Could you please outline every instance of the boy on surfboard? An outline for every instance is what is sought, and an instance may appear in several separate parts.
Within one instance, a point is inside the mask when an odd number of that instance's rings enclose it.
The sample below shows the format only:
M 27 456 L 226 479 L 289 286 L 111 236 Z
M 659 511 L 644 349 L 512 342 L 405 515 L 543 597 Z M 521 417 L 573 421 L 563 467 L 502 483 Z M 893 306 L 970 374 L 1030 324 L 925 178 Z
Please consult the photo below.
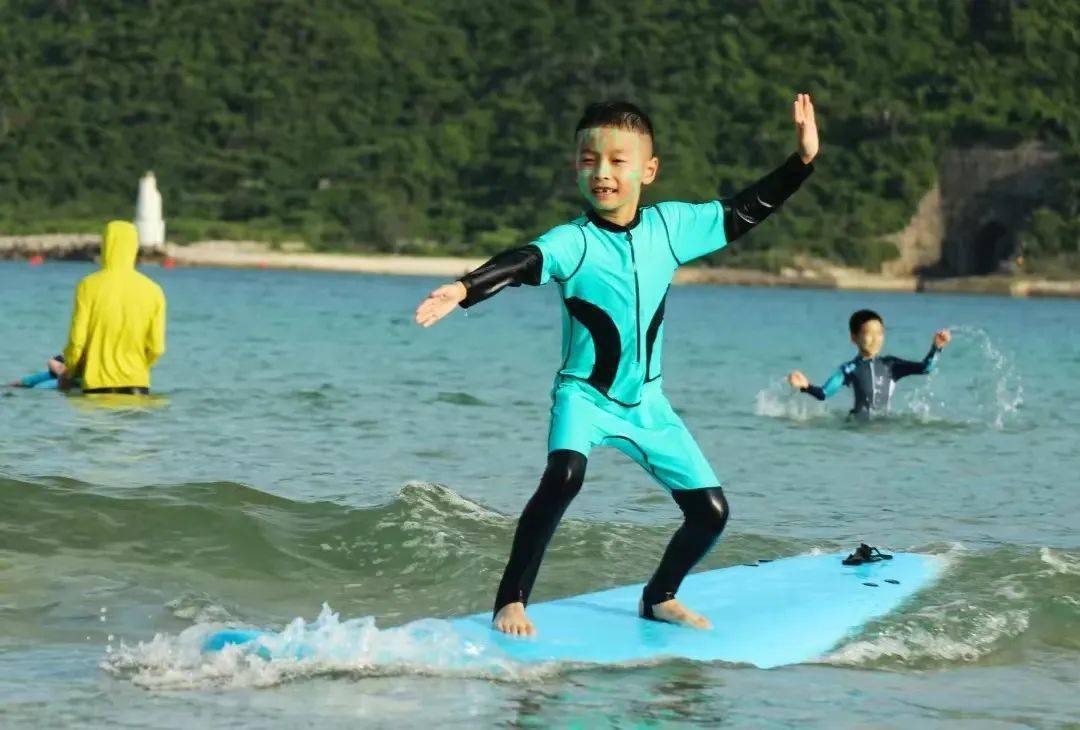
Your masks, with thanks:
M 587 204 L 585 214 L 545 233 L 530 244 L 501 253 L 457 281 L 437 288 L 416 308 L 415 322 L 428 328 L 459 306 L 469 308 L 509 286 L 557 283 L 563 303 L 563 361 L 554 381 L 547 465 L 538 488 L 523 511 L 494 604 L 493 628 L 514 635 L 533 635 L 536 630 L 524 611 L 545 550 L 566 508 L 582 486 L 588 457 L 593 446 L 614 446 L 634 460 L 671 494 L 685 516 L 642 595 L 639 610 L 641 617 L 709 629 L 710 622 L 674 598 L 683 578 L 717 541 L 730 514 L 721 484 L 682 420 L 676 414 L 661 390 L 661 348 L 666 296 L 676 268 L 724 247 L 765 219 L 790 196 L 809 174 L 820 144 L 810 95 L 798 94 L 793 109 L 799 149 L 776 170 L 732 198 L 697 204 L 670 202 L 641 206 L 641 193 L 657 176 L 659 161 L 654 152 L 653 124 L 642 110 L 624 101 L 590 104 L 576 127 L 575 167 L 578 187 Z

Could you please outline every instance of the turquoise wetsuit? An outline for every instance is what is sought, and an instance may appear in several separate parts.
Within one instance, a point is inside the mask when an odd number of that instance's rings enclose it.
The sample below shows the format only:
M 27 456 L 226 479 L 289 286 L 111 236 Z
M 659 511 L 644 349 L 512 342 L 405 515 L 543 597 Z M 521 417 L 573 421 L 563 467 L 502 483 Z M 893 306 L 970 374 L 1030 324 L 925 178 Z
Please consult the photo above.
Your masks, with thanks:
M 587 457 L 594 446 L 611 445 L 628 454 L 670 492 L 686 516 L 643 594 L 643 615 L 652 618 L 651 606 L 673 597 L 683 577 L 713 544 L 727 522 L 728 508 L 718 479 L 693 438 L 662 392 L 662 342 L 666 296 L 678 266 L 720 249 L 771 214 L 808 176 L 812 169 L 793 155 L 778 169 L 732 199 L 698 204 L 667 202 L 641 208 L 627 227 L 614 224 L 592 212 L 552 229 L 531 244 L 499 254 L 461 279 L 466 289 L 466 309 L 509 286 L 557 283 L 563 304 L 563 359 L 554 382 L 548 466 L 518 525 L 511 555 L 496 598 L 495 611 L 513 601 L 527 602 L 544 549 L 564 511 L 582 484 Z
M 18 382 L 19 386 L 25 388 L 34 388 L 45 389 L 56 388 L 58 384 L 58 380 L 52 372 L 46 370 L 22 377 Z
M 18 382 L 19 387 L 27 388 L 46 389 L 57 389 L 59 382 L 57 376 L 49 369 L 22 377 Z M 65 363 L 63 354 L 58 354 L 52 358 L 60 363 Z
M 594 446 L 611 445 L 629 455 L 667 489 L 688 489 L 719 486 L 719 482 L 695 441 L 662 392 L 662 340 L 666 295 L 678 265 L 725 247 L 724 212 L 719 200 L 698 205 L 672 202 L 642 208 L 629 226 L 620 227 L 591 214 L 550 231 L 535 242 L 543 257 L 539 283 L 558 282 L 563 300 L 563 364 L 556 376 L 548 450 L 569 449 L 588 456 Z

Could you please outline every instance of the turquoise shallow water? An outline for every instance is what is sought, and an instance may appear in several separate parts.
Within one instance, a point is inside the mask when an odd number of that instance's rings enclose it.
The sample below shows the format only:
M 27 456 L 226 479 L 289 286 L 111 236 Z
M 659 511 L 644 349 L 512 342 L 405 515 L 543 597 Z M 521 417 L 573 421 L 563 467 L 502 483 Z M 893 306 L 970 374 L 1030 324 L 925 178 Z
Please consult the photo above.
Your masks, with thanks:
M 1078 533 L 1080 303 L 1069 301 L 688 287 L 673 290 L 669 302 L 664 388 L 723 478 L 735 513 L 727 533 L 704 567 L 873 543 L 943 555 L 949 566 L 941 583 L 813 664 L 770 671 L 684 662 L 603 668 L 491 666 L 455 673 L 460 651 L 442 625 L 409 625 L 415 619 L 477 611 L 488 607 L 519 511 L 543 468 L 549 383 L 558 361 L 558 307 L 554 290 L 515 290 L 426 332 L 411 325 L 411 311 L 434 280 L 270 271 L 163 270 L 147 268 L 170 298 L 169 351 L 154 373 L 155 396 L 149 405 L 106 407 L 48 392 L 8 391 L 0 395 L 0 723 L 6 726 L 353 725 L 696 725 L 715 722 L 759 726 L 1055 726 L 1080 717 L 1080 539 Z M 591 460 L 588 481 L 552 545 L 535 595 L 538 600 L 645 580 L 677 522 L 671 500 L 620 453 L 599 450 Z M 847 392 L 825 405 L 787 393 L 782 375 L 797 366 L 819 381 L 850 354 L 845 317 L 863 305 L 881 310 L 888 324 L 887 352 L 920 358 L 935 327 L 953 326 L 954 338 L 935 376 L 901 382 L 892 417 L 864 425 L 846 422 Z M 63 344 L 73 285 L 89 266 L 0 264 L 0 375 L 5 381 L 34 370 Z M 240 655 L 209 663 L 190 651 L 201 632 L 224 622 L 283 628 L 297 616 L 315 620 L 325 601 L 321 655 L 306 663 L 270 665 Z

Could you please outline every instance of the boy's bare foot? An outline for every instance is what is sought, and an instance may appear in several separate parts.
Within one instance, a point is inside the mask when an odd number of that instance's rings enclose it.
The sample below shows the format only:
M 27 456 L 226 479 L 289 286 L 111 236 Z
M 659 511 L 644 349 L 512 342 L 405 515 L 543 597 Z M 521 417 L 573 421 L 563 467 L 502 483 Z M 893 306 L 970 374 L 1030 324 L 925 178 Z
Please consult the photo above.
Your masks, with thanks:
M 535 627 L 525 614 L 525 605 L 521 602 L 514 602 L 502 607 L 495 616 L 493 620 L 493 627 L 497 630 L 504 633 L 517 636 L 532 636 L 536 634 Z
M 675 599 L 652 605 L 653 615 L 657 620 L 699 629 L 713 629 L 712 624 L 707 618 L 689 609 Z M 639 614 L 644 616 L 644 605 L 639 603 Z

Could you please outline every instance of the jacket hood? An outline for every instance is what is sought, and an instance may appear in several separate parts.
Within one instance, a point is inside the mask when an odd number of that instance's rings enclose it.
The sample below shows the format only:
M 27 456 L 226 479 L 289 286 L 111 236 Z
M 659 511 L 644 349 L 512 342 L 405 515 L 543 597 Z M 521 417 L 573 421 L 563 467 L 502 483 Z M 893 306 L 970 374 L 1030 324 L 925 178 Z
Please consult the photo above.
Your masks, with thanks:
M 138 235 L 136 227 L 131 222 L 115 220 L 107 224 L 101 246 L 101 256 L 102 268 L 110 270 L 130 270 L 134 268 L 138 247 Z

